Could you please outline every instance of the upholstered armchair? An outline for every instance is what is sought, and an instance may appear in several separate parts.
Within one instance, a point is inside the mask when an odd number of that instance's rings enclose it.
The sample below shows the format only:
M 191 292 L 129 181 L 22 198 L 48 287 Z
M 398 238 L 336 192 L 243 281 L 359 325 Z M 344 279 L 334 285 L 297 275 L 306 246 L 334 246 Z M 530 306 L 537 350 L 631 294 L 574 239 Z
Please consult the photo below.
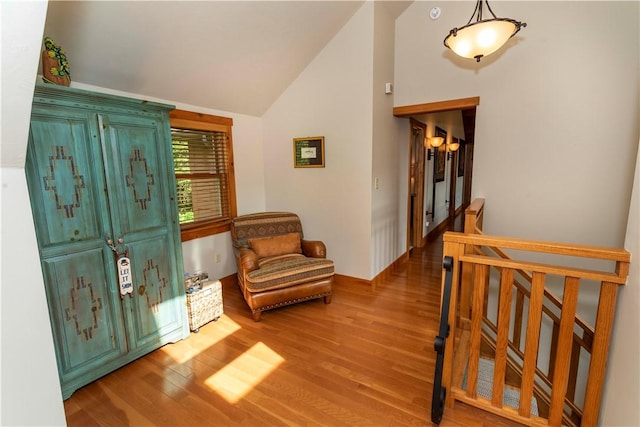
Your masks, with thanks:
M 326 259 L 326 248 L 323 242 L 319 241 L 304 240 L 301 222 L 297 214 L 284 212 L 264 212 L 238 216 L 231 221 L 231 236 L 236 258 L 238 283 L 255 321 L 259 321 L 263 311 L 299 302 L 322 297 L 327 305 L 331 302 L 334 267 L 333 261 Z

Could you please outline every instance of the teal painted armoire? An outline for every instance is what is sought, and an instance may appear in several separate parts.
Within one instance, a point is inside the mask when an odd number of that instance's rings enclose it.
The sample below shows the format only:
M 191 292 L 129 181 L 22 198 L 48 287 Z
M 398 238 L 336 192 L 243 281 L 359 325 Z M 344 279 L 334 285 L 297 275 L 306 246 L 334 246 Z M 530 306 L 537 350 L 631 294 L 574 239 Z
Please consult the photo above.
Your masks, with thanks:
M 26 172 L 44 279 L 63 397 L 67 398 L 78 388 L 167 343 L 179 340 L 188 335 L 188 324 L 185 308 L 182 256 L 168 113 L 172 106 L 53 85 L 38 84 L 35 90 L 27 154 Z

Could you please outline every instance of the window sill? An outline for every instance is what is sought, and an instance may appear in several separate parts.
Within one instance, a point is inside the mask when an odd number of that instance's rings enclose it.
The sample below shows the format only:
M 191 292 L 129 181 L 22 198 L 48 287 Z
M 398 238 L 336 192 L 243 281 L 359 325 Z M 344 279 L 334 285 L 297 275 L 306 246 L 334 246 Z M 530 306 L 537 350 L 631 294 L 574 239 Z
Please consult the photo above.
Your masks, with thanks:
M 230 220 L 225 220 L 223 221 L 218 221 L 206 223 L 194 224 L 185 224 L 181 225 L 181 238 L 182 242 L 222 233 L 230 230 Z

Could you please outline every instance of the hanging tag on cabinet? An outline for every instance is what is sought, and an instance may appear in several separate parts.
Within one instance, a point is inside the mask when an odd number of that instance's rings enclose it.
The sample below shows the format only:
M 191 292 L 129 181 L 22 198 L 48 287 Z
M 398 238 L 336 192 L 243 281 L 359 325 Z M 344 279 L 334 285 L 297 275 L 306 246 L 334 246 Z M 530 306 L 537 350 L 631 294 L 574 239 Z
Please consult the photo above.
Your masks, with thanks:
M 130 259 L 125 256 L 121 256 L 117 261 L 118 274 L 120 289 L 121 296 L 128 294 L 132 294 L 133 290 L 132 279 L 130 264 Z

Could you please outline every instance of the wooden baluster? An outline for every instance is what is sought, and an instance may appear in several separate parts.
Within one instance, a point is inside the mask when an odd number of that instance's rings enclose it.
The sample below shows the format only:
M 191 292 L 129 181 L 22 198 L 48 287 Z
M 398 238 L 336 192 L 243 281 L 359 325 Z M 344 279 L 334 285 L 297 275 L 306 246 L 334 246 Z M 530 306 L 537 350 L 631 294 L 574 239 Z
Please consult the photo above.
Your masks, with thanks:
M 584 405 L 584 411 L 582 421 L 582 425 L 596 425 L 598 420 L 601 400 L 602 389 L 605 377 L 605 370 L 609 344 L 615 315 L 615 309 L 618 285 L 613 283 L 603 282 L 601 287 L 595 329 L 591 358 Z
M 568 381 L 568 386 L 566 394 L 567 401 L 568 400 L 575 403 L 575 397 L 578 375 L 580 364 L 580 357 L 582 348 L 575 335 L 572 347 L 571 356 L 570 369 Z M 580 425 L 581 421 L 581 413 L 572 409 L 571 408 L 570 418 L 576 425 Z M 583 333 L 583 339 L 586 334 Z
M 549 381 L 553 382 L 555 369 L 555 365 L 553 362 L 556 358 L 559 330 L 559 325 L 554 319 L 550 349 L 549 362 L 548 372 L 547 376 Z
M 467 396 L 474 399 L 477 398 L 477 390 L 478 368 L 480 354 L 483 313 L 484 296 L 488 287 L 489 277 L 489 267 L 485 265 L 475 265 L 474 280 L 474 289 L 470 344 L 467 381 Z
M 499 408 L 503 407 L 503 399 L 504 385 L 506 373 L 507 351 L 509 339 L 509 330 L 513 284 L 514 270 L 509 268 L 503 268 L 501 274 L 497 327 L 498 331 L 496 341 L 495 364 L 493 382 L 492 405 Z
M 483 306 L 483 316 L 487 317 L 488 315 L 489 297 L 489 292 L 485 292 Z
M 522 332 L 523 316 L 525 295 L 519 289 L 516 294 L 515 316 L 514 319 L 514 328 L 512 341 L 514 346 L 520 350 Z
M 473 280 L 472 273 L 472 266 L 468 263 L 463 263 L 461 269 L 460 304 L 460 317 L 464 319 L 471 319 L 471 304 L 473 289 L 472 284 Z M 467 251 L 473 251 L 473 246 L 469 245 L 465 245 L 465 252 L 472 253 Z
M 534 379 L 537 361 L 542 313 L 542 309 L 544 296 L 544 287 L 545 275 L 542 273 L 534 272 L 532 282 L 525 342 L 525 353 L 523 365 L 523 373 L 521 385 L 521 394 L 519 406 L 519 413 L 521 416 L 530 417 L 531 413 L 531 401 L 533 394 Z
M 578 374 L 581 349 L 580 343 L 574 340 L 572 345 L 571 356 L 570 369 L 568 383 L 568 387 L 566 396 L 569 400 L 574 401 Z
M 564 399 L 566 394 L 569 372 L 570 356 L 573 339 L 573 330 L 577 306 L 579 285 L 579 279 L 574 277 L 566 277 L 565 279 L 563 300 L 558 338 L 557 350 L 555 352 L 553 381 L 549 419 L 549 425 L 560 425 L 562 421 L 564 403 Z

